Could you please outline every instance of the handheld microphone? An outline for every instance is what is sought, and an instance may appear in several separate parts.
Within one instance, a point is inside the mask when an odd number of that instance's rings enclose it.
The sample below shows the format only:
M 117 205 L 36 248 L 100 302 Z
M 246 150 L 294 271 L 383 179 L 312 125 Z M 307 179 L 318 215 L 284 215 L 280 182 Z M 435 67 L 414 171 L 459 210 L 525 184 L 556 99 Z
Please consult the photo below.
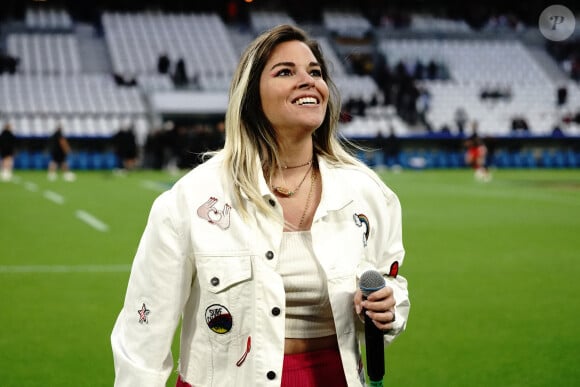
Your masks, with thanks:
M 384 382 L 382 382 L 385 372 L 384 347 L 383 332 L 375 326 L 370 317 L 364 314 L 365 323 L 366 361 L 370 387 L 382 387 Z M 383 277 L 378 271 L 372 270 L 368 270 L 361 275 L 359 286 L 365 300 L 372 293 L 385 287 L 385 281 Z

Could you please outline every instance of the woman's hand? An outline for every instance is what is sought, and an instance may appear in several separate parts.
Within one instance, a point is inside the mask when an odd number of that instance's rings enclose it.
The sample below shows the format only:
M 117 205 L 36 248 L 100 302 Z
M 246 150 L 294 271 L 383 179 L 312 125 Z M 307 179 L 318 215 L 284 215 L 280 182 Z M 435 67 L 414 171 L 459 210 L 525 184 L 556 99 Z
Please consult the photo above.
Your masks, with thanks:
M 385 332 L 392 329 L 394 320 L 395 322 L 395 307 L 396 303 L 392 288 L 388 286 L 386 286 L 372 293 L 364 301 L 361 290 L 357 289 L 354 299 L 355 310 L 364 322 L 364 317 L 363 313 L 366 313 L 370 317 L 377 328 Z

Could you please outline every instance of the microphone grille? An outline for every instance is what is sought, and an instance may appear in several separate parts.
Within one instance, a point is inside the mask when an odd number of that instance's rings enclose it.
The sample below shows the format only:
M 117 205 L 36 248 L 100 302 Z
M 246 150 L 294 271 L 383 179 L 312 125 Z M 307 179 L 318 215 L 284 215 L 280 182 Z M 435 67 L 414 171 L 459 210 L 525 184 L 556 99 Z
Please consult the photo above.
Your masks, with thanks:
M 385 286 L 385 281 L 382 275 L 378 271 L 374 270 L 368 270 L 361 275 L 359 286 L 363 292 L 366 290 L 372 291 L 380 289 Z

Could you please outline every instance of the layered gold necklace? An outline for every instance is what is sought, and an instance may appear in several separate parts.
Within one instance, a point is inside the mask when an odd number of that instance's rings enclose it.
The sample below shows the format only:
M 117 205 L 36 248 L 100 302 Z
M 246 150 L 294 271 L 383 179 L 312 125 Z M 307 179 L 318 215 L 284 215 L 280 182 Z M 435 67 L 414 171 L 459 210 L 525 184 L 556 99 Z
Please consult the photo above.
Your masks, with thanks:
M 301 165 L 293 166 L 284 166 L 283 169 L 290 169 L 302 167 L 309 165 L 309 167 L 298 185 L 291 191 L 288 187 L 280 186 L 276 186 L 271 184 L 272 190 L 281 195 L 285 197 L 291 197 L 298 192 L 298 191 L 303 184 L 306 179 L 308 175 L 312 170 L 312 159 L 309 161 Z

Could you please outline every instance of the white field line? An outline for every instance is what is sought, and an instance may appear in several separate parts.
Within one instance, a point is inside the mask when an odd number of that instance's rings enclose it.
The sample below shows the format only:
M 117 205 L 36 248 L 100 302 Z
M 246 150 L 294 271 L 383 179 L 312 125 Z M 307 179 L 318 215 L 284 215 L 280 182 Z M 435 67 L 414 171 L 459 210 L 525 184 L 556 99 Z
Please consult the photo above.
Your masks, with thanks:
M 106 232 L 109 230 L 109 226 L 94 216 L 85 211 L 81 210 L 77 210 L 75 214 L 77 218 L 88 224 L 90 226 L 97 230 L 102 232 Z M 43 194 L 45 198 L 55 203 L 60 205 L 64 204 L 65 200 L 63 196 L 55 192 L 49 190 L 45 190 Z M 38 191 L 38 187 L 35 183 L 31 182 L 24 182 L 24 188 L 29 191 L 34 192 Z
M 28 191 L 33 192 L 37 192 L 38 190 L 38 185 L 32 182 L 25 182 L 24 184 L 24 188 Z
M 107 273 L 111 272 L 115 273 L 120 272 L 129 272 L 132 265 L 120 264 L 110 264 L 108 265 L 13 265 L 15 266 L 7 265 L 0 265 L 0 274 L 9 273 L 88 273 Z
M 52 191 L 48 190 L 46 190 L 43 195 L 45 198 L 57 204 L 61 204 L 60 205 L 64 204 L 64 197 Z
M 97 218 L 83 210 L 77 210 L 75 214 L 77 218 L 78 218 L 86 223 L 90 226 L 99 231 L 103 232 L 107 232 L 109 229 L 108 225 L 103 222 Z

